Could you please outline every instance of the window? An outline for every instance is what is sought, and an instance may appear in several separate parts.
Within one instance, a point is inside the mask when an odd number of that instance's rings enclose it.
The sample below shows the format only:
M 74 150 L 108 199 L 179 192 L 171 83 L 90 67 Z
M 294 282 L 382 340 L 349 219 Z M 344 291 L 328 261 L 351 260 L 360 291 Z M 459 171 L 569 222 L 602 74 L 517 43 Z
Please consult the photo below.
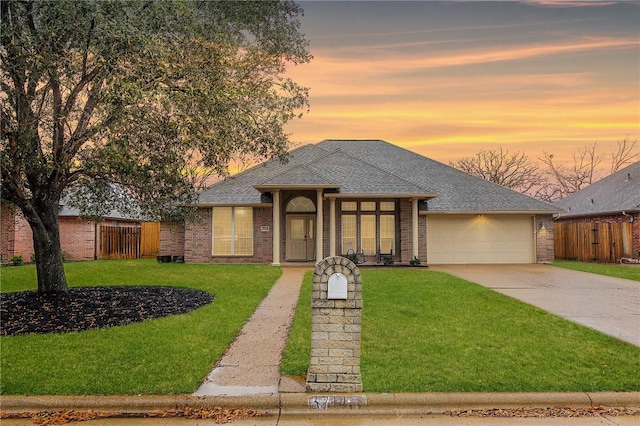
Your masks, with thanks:
M 356 211 L 357 209 L 357 203 L 355 202 L 348 202 L 344 201 L 342 202 L 341 203 L 341 210 L 344 211 Z
M 381 253 L 385 254 L 392 253 L 395 249 L 395 216 L 391 215 L 380 215 L 380 228 L 379 245 Z
M 362 251 L 366 254 L 376 254 L 376 215 L 360 215 L 361 237 L 361 247 Z
M 250 207 L 213 207 L 213 243 L 212 254 L 215 256 L 244 256 L 253 254 L 253 209 Z
M 342 249 L 344 255 L 351 251 L 355 252 L 357 247 L 356 244 L 357 237 L 356 230 L 356 215 L 343 215 L 341 220 L 342 228 Z
M 380 202 L 380 211 L 395 211 L 395 202 L 391 201 L 382 201 L 384 202 Z
M 294 198 L 289 201 L 286 207 L 286 213 L 299 212 L 317 212 L 314 203 L 308 198 L 303 196 L 299 196 Z
M 361 211 L 375 211 L 376 209 L 376 202 L 361 202 L 360 205 Z
M 351 250 L 360 251 L 366 255 L 373 255 L 379 252 L 386 254 L 395 252 L 395 241 L 396 201 L 341 201 L 341 208 L 342 212 L 353 212 L 342 214 L 342 250 L 344 255 Z

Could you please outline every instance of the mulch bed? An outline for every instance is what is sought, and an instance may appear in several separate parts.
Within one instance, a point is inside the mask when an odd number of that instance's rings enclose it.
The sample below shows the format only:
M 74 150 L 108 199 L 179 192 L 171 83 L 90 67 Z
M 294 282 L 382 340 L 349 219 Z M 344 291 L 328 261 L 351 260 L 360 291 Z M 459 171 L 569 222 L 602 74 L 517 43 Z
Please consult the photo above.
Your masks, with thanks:
M 70 288 L 67 294 L 56 296 L 40 295 L 35 291 L 0 293 L 0 336 L 12 336 L 32 333 L 39 334 L 68 332 L 124 325 L 166 316 L 186 313 L 211 303 L 215 300 L 212 295 L 202 291 L 184 288 L 149 286 L 138 286 L 134 287 L 94 287 Z

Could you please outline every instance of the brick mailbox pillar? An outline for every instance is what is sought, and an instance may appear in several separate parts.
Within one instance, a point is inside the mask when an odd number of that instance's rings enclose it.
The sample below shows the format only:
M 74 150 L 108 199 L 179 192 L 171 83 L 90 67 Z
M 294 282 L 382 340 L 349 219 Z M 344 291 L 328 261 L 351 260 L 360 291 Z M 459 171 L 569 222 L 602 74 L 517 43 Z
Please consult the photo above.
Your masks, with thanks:
M 358 266 L 344 257 L 336 256 L 323 259 L 316 265 L 313 278 L 311 347 L 311 359 L 306 381 L 306 391 L 311 392 L 362 392 L 362 385 L 360 370 L 361 327 L 361 314 L 363 305 L 362 294 L 362 281 Z

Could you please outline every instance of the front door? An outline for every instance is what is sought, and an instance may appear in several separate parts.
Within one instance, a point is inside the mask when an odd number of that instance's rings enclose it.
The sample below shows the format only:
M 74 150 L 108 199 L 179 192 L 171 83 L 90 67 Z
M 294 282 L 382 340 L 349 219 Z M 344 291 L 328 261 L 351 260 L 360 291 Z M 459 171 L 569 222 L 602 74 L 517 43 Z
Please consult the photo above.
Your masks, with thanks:
M 287 215 L 287 233 L 286 237 L 287 247 L 287 260 L 298 261 L 315 260 L 315 255 L 314 251 L 315 247 L 315 216 L 303 215 Z

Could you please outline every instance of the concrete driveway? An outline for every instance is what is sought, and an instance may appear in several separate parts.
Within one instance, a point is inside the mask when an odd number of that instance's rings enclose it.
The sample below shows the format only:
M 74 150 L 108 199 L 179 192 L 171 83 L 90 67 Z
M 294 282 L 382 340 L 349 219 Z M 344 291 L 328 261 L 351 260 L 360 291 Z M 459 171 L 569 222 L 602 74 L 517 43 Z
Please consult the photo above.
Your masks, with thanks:
M 529 265 L 431 265 L 431 269 L 440 270 L 473 282 L 541 308 L 547 311 L 628 342 L 640 347 L 640 282 L 565 269 L 548 265 L 533 264 Z

